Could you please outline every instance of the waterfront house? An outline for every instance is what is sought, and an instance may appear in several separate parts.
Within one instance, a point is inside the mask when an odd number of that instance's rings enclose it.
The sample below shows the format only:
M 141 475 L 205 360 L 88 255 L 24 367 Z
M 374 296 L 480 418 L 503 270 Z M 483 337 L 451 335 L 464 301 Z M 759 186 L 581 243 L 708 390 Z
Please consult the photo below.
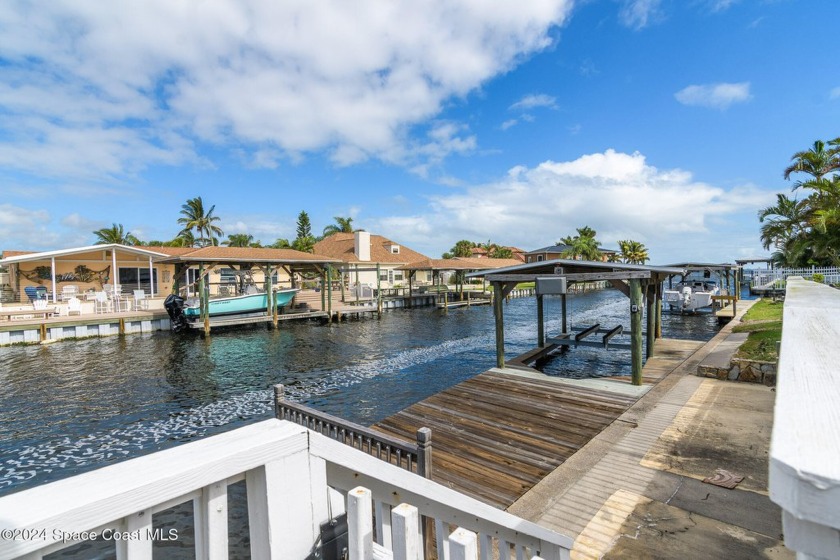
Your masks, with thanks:
M 329 236 L 315 244 L 313 252 L 342 261 L 341 273 L 348 283 L 364 285 L 374 288 L 378 286 L 384 289 L 407 286 L 408 282 L 407 276 L 401 266 L 429 258 L 422 254 L 382 236 L 363 231 L 351 233 L 340 232 Z M 413 279 L 418 284 L 432 284 L 432 271 L 424 271 Z
M 559 244 L 538 249 L 524 253 L 525 263 L 532 263 L 567 258 L 562 255 L 571 248 L 568 244 Z M 610 262 L 619 252 L 615 250 L 603 249 L 599 249 L 602 255 L 601 262 Z M 579 257 L 575 260 L 581 260 Z
M 526 263 L 525 254 L 526 252 L 522 249 L 511 246 L 503 246 L 500 248 L 510 250 L 512 254 L 512 258 L 522 263 Z M 488 251 L 486 247 L 478 246 L 470 250 L 470 258 L 488 258 Z

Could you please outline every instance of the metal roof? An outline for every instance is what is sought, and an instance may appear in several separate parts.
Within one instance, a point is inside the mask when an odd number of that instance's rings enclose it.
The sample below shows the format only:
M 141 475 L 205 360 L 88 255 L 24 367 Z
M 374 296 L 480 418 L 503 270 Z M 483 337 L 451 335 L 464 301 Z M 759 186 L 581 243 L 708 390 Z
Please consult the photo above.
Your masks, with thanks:
M 534 263 L 530 263 L 498 269 L 481 271 L 467 274 L 467 277 L 481 277 L 490 275 L 511 273 L 520 274 L 554 274 L 555 267 L 563 267 L 565 273 L 592 272 L 629 271 L 648 271 L 652 273 L 663 275 L 680 274 L 684 272 L 683 268 L 667 266 L 655 266 L 621 263 L 612 263 L 596 261 L 589 261 L 566 259 L 554 259 Z
M 168 255 L 139 247 L 116 244 L 102 244 L 83 247 L 31 253 L 22 254 L 0 259 L 0 264 L 9 264 L 42 260 L 98 251 L 113 250 L 119 252 L 129 253 L 139 255 L 147 256 L 158 259 L 170 256 Z

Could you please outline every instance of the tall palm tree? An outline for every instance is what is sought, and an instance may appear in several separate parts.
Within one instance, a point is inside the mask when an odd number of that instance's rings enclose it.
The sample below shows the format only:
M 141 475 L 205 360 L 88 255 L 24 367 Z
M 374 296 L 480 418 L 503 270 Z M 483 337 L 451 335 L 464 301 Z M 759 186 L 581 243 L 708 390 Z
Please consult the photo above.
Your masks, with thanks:
M 111 244 L 134 245 L 140 245 L 141 243 L 136 237 L 129 232 L 125 232 L 122 224 L 113 223 L 112 227 L 99 229 L 93 232 L 97 237 L 97 240 L 95 244 Z
M 218 237 L 223 235 L 222 229 L 214 223 L 220 221 L 220 217 L 212 215 L 215 209 L 215 205 L 211 206 L 209 211 L 205 212 L 203 202 L 201 197 L 197 197 L 188 200 L 182 207 L 180 213 L 184 216 L 178 219 L 178 223 L 183 225 L 183 228 L 179 235 L 182 235 L 193 230 L 197 232 L 198 236 L 195 244 L 201 247 L 218 244 Z
M 336 233 L 350 233 L 354 232 L 352 225 L 353 218 L 351 217 L 344 218 L 336 216 L 334 219 L 336 224 L 331 224 L 325 227 L 323 231 L 323 238 Z
M 840 138 L 837 138 L 827 143 L 829 149 L 826 149 L 826 143 L 820 140 L 816 141 L 811 149 L 795 153 L 792 157 L 792 163 L 784 170 L 784 178 L 789 179 L 791 174 L 795 172 L 802 172 L 812 176 L 815 179 L 820 179 L 826 175 L 840 169 Z M 798 187 L 798 182 L 794 189 Z
M 569 248 L 560 254 L 562 258 L 580 259 L 592 261 L 601 261 L 602 254 L 599 248 L 601 244 L 595 238 L 597 231 L 587 226 L 581 228 L 577 228 L 578 235 L 562 238 L 558 244 L 565 244 Z
M 640 242 L 629 240 L 623 240 L 618 242 L 623 262 L 631 264 L 644 264 L 649 260 L 648 249 Z

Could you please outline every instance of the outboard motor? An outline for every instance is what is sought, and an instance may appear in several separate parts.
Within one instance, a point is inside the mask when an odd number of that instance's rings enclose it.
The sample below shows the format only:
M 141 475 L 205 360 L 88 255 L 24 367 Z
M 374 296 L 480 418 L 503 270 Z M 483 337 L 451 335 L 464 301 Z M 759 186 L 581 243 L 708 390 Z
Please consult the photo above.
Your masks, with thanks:
M 690 306 L 692 301 L 692 289 L 686 285 L 682 290 L 683 306 L 684 308 Z
M 164 303 L 164 307 L 170 317 L 172 330 L 177 333 L 187 329 L 188 327 L 188 320 L 183 312 L 184 304 L 184 299 L 178 295 L 174 294 L 170 294 L 166 299 Z

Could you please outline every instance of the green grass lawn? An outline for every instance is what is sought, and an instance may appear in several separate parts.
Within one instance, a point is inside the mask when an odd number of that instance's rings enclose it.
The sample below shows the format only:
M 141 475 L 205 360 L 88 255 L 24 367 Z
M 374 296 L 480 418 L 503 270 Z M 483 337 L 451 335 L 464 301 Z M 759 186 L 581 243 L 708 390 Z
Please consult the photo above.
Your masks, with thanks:
M 746 332 L 750 333 L 746 342 L 741 346 L 736 354 L 736 358 L 764 361 L 777 361 L 778 357 L 777 348 L 777 342 L 781 340 L 783 303 L 774 302 L 770 299 L 761 299 L 751 307 L 744 317 L 741 324 L 734 327 L 732 332 Z

